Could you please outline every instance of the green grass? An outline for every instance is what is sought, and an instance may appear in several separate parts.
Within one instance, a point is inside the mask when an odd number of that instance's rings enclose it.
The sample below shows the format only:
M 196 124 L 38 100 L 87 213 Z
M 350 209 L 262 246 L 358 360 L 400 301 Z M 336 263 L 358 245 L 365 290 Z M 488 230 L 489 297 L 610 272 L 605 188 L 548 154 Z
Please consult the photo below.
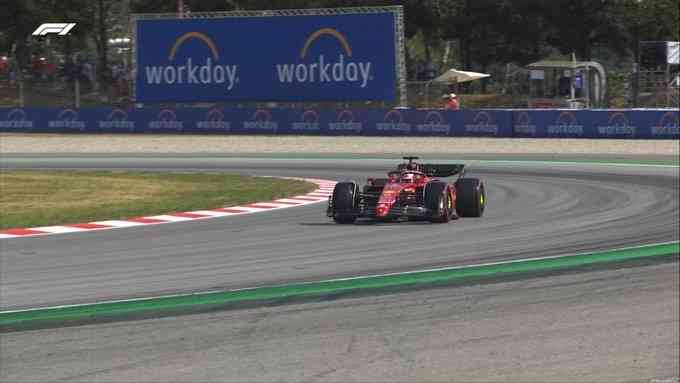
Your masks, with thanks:
M 0 228 L 32 227 L 125 218 L 174 212 L 216 208 L 269 200 L 306 193 L 315 189 L 315 185 L 307 182 L 260 177 L 251 177 L 213 173 L 170 173 L 148 172 L 105 171 L 14 171 L 2 170 L 0 174 Z

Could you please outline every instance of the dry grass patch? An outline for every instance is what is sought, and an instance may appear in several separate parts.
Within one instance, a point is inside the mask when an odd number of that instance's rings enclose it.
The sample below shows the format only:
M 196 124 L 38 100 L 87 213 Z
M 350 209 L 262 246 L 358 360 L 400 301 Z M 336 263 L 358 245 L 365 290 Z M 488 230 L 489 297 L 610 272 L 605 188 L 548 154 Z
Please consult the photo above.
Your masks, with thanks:
M 315 189 L 315 185 L 306 182 L 268 178 L 208 173 L 193 174 L 179 173 L 94 171 L 12 171 L 3 170 L 0 174 L 0 228 L 28 227 L 83 222 L 108 219 L 120 219 L 144 215 L 162 214 L 167 212 L 206 209 L 269 200 L 308 192 Z

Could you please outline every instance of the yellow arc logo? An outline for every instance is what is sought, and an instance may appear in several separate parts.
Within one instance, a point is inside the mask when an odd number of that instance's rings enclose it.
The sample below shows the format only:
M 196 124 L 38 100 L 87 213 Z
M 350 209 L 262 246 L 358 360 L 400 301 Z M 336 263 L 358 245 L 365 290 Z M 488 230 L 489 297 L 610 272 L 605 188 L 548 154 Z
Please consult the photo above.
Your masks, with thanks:
M 208 46 L 212 53 L 212 55 L 215 60 L 219 60 L 219 53 L 213 41 L 209 37 L 204 34 L 200 32 L 188 32 L 183 35 L 176 40 L 172 47 L 170 51 L 169 58 L 170 61 L 174 60 L 174 58 L 179 48 L 185 41 L 193 38 L 198 39 L 204 42 Z
M 238 74 L 238 64 L 220 64 L 220 55 L 217 47 L 212 39 L 202 32 L 192 31 L 183 34 L 174 41 L 168 55 L 168 63 L 164 65 L 148 65 L 142 68 L 147 85 L 183 84 L 203 86 L 208 85 L 223 85 L 228 92 L 233 89 L 239 81 Z M 210 53 L 200 58 L 201 54 L 192 54 L 176 56 L 184 43 L 192 39 L 197 39 L 209 48 Z
M 335 37 L 339 41 L 348 57 L 352 57 L 352 51 L 350 46 L 345 36 L 341 33 L 335 29 L 331 28 L 323 28 L 316 31 L 309 36 L 305 43 L 301 52 L 300 56 L 303 60 L 305 58 L 308 50 L 312 43 L 320 37 L 324 35 L 329 35 Z

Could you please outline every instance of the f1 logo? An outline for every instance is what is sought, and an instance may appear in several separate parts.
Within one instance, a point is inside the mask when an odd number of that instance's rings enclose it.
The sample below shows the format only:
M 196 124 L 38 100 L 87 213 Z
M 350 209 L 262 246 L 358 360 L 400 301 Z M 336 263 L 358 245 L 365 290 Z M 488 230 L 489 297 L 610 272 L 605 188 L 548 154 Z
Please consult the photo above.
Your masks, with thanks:
M 57 34 L 61 36 L 68 34 L 72 28 L 76 26 L 76 23 L 46 23 L 39 26 L 32 34 L 34 36 L 43 36 L 49 34 Z

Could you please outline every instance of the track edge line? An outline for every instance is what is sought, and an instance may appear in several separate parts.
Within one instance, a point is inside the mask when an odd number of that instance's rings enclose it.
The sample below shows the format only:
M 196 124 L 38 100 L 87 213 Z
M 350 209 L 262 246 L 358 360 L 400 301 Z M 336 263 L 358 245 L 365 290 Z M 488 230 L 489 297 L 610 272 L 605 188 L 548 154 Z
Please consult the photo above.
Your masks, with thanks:
M 0 332 L 4 332 L 41 326 L 46 327 L 69 321 L 79 321 L 84 322 L 124 315 L 148 315 L 165 311 L 198 309 L 238 303 L 317 297 L 360 291 L 364 291 L 407 286 L 453 282 L 468 279 L 504 276 L 529 272 L 544 272 L 591 265 L 665 256 L 680 255 L 680 241 L 667 242 L 600 251 L 523 259 L 509 261 L 403 272 L 397 273 L 340 278 L 327 280 L 227 290 L 210 291 L 79 304 L 4 311 L 0 311 Z

